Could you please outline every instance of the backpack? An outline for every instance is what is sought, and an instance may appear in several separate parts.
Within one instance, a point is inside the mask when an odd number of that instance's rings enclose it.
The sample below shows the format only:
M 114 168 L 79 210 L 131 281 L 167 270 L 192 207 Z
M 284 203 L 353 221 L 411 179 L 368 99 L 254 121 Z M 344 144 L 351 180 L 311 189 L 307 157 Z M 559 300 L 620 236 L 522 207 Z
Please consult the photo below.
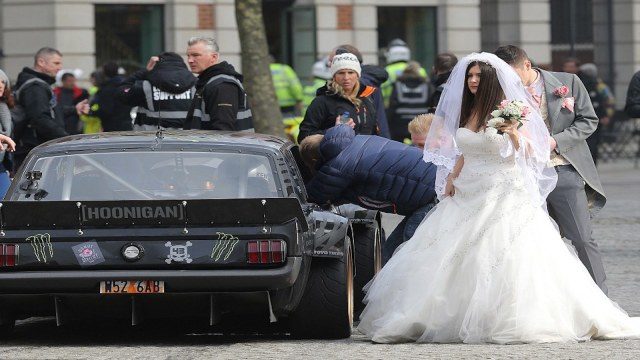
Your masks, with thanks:
M 429 84 L 424 81 L 420 83 L 406 82 L 399 78 L 393 85 L 392 93 L 390 99 L 387 115 L 391 139 L 402 142 L 410 136 L 408 129 L 409 122 L 417 116 L 421 114 L 426 114 L 429 110 L 427 103 L 432 91 Z
M 15 105 L 10 111 L 13 124 L 13 135 L 12 137 L 16 143 L 22 142 L 23 138 L 37 141 L 37 135 L 34 129 L 30 125 L 24 107 L 21 103 L 20 94 L 26 88 L 34 84 L 41 83 L 50 89 L 50 85 L 42 79 L 37 78 L 33 78 L 26 81 L 18 88 L 14 90 Z

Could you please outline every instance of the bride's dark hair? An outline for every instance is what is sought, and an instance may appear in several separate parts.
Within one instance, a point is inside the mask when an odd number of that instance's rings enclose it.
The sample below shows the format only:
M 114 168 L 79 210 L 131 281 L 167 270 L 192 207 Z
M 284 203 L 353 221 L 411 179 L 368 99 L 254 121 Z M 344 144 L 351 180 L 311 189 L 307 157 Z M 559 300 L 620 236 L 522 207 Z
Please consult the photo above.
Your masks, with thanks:
M 504 98 L 504 93 L 501 87 L 497 76 L 496 71 L 493 67 L 486 63 L 478 61 L 472 61 L 467 67 L 465 75 L 465 80 L 460 118 L 460 127 L 466 126 L 471 119 L 477 119 L 476 127 L 480 127 L 481 122 L 486 122 L 488 116 Z M 480 80 L 478 88 L 475 95 L 469 90 L 468 83 L 469 73 L 470 69 L 478 64 L 480 69 Z

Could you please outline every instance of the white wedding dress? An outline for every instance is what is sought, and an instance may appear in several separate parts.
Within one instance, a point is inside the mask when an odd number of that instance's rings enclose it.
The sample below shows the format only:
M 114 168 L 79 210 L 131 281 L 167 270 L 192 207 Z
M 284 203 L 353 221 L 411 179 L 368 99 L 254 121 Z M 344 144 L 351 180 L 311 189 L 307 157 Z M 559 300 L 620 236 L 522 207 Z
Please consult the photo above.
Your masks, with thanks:
M 503 158 L 499 153 L 501 143 L 510 139 L 491 131 L 477 133 L 465 128 L 459 128 L 456 135 L 457 144 L 464 156 L 464 166 L 454 183 L 456 195 L 444 199 L 418 228 L 413 238 L 401 247 L 369 285 L 365 299 L 366 304 L 358 329 L 374 342 L 387 343 L 413 341 L 421 342 L 512 343 L 579 341 L 591 339 L 640 338 L 640 318 L 631 318 L 601 292 L 577 257 L 564 242 L 544 210 L 532 205 L 513 157 Z

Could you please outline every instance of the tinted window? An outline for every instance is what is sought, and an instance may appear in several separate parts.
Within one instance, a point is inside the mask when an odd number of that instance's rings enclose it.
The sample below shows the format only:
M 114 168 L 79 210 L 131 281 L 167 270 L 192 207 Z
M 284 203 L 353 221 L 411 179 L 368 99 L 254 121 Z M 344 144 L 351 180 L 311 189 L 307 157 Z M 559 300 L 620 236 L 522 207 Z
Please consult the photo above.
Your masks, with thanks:
M 278 197 L 276 182 L 269 158 L 262 155 L 214 152 L 123 152 L 121 153 L 97 153 L 64 155 L 38 158 L 31 170 L 42 171 L 42 178 L 38 182 L 39 193 L 17 190 L 18 194 L 13 196 L 12 200 L 30 201 L 36 198 L 44 201 L 65 200 L 112 200 L 155 199 L 192 199 Z M 25 184 L 26 180 L 20 178 L 20 184 Z
M 306 191 L 303 178 L 300 171 L 300 166 L 303 166 L 306 171 L 306 168 L 301 159 L 299 153 L 297 145 L 288 149 L 290 150 L 284 152 L 292 172 L 292 176 L 294 183 L 294 190 L 300 199 L 306 201 Z

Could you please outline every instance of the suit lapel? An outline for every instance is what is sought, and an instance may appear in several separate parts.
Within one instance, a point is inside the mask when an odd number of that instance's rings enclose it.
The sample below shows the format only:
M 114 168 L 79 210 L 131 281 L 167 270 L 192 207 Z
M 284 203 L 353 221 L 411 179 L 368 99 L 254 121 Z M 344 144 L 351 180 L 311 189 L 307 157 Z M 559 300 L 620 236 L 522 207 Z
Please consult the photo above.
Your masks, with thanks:
M 557 122 L 557 118 L 560 112 L 562 104 L 562 98 L 554 94 L 554 90 L 559 87 L 563 85 L 558 79 L 549 72 L 545 71 L 546 70 L 537 69 L 542 75 L 544 81 L 545 93 L 547 102 L 548 118 L 549 123 L 551 127 L 551 133 L 554 133 L 553 129 L 555 128 Z

